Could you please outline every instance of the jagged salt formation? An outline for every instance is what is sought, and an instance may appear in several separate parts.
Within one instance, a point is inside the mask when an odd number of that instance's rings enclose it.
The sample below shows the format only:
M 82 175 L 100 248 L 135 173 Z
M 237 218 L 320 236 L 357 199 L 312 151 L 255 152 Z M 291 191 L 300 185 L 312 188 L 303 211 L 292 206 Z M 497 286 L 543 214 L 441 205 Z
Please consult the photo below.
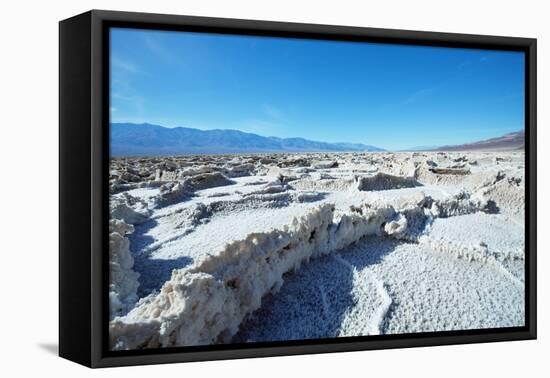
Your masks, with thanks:
M 141 301 L 126 317 L 114 319 L 110 325 L 111 345 L 113 349 L 120 349 L 177 345 L 195 345 L 208 344 L 230 337 L 236 332 L 243 317 L 260 306 L 262 295 L 281 286 L 283 273 L 296 268 L 315 253 L 319 254 L 327 250 L 328 230 L 332 220 L 333 206 L 326 205 L 293 222 L 292 226 L 262 234 L 251 234 L 246 240 L 230 243 L 221 254 L 207 258 L 193 268 L 174 271 L 171 280 L 165 283 L 158 296 Z
M 500 212 L 506 214 L 514 216 L 520 219 L 524 219 L 525 203 L 525 187 L 517 183 L 511 178 L 506 178 L 497 180 L 481 187 L 478 191 L 482 197 L 492 200 L 499 207 Z
M 469 213 L 486 210 L 486 203 L 468 198 L 464 196 L 443 202 L 434 201 L 429 197 L 421 195 L 397 208 L 387 205 L 376 207 L 366 204 L 351 208 L 349 212 L 336 215 L 333 204 L 325 204 L 314 209 L 301 218 L 295 218 L 290 226 L 264 233 L 253 233 L 244 240 L 230 243 L 218 254 L 208 256 L 191 267 L 173 271 L 171 279 L 164 284 L 158 295 L 152 295 L 141 300 L 127 315 L 113 319 L 109 324 L 111 348 L 115 350 L 190 345 L 201 345 L 231 341 L 244 318 L 260 307 L 262 297 L 270 292 L 276 292 L 283 283 L 283 274 L 295 270 L 311 259 L 342 249 L 368 235 L 384 235 L 400 239 L 411 240 L 418 237 L 425 224 L 435 217 Z
M 129 224 L 137 224 L 142 223 L 148 220 L 152 213 L 152 212 L 148 207 L 147 203 L 141 199 L 134 197 L 127 193 L 123 193 L 117 197 L 111 197 L 110 204 L 110 219 L 119 219 Z
M 147 181 L 127 183 L 121 183 L 115 180 L 114 182 L 110 183 L 109 190 L 110 194 L 115 194 L 130 190 L 144 188 L 156 188 L 161 186 L 162 182 L 153 180 Z
M 399 176 L 383 172 L 378 172 L 374 174 L 362 175 L 354 175 L 354 177 L 335 178 L 325 173 L 316 172 L 308 177 L 292 184 L 295 187 L 304 190 L 317 190 L 340 191 L 354 190 L 363 191 L 381 191 L 386 190 L 417 187 L 422 185 L 412 176 Z
M 128 224 L 121 220 L 113 219 L 109 221 L 109 256 L 110 278 L 109 293 L 111 318 L 124 314 L 131 308 L 132 308 L 138 299 L 137 293 L 139 273 L 133 271 L 134 260 L 129 251 L 129 241 L 126 235 L 134 231 L 133 226 Z
M 158 206 L 165 206 L 177 202 L 185 198 L 193 195 L 195 191 L 216 187 L 230 185 L 235 183 L 219 172 L 214 172 L 212 173 L 202 173 L 190 176 L 185 176 L 182 180 L 167 182 L 160 187 L 160 193 L 156 200 Z
M 414 177 L 392 175 L 387 173 L 379 172 L 372 176 L 367 176 L 357 177 L 356 180 L 357 190 L 364 191 L 376 191 L 393 189 L 408 188 L 414 187 L 420 185 Z

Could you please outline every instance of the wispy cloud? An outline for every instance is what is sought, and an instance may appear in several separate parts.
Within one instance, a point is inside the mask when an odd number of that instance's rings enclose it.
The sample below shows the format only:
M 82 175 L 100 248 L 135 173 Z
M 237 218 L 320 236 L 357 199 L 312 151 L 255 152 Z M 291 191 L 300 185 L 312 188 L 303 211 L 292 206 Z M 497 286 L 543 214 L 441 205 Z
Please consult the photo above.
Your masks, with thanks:
M 429 98 L 453 82 L 459 81 L 471 75 L 473 71 L 470 69 L 466 70 L 465 68 L 472 66 L 469 61 L 465 61 L 457 66 L 457 69 L 462 72 L 445 80 L 427 87 L 421 88 L 413 92 L 401 102 L 401 105 L 410 105 Z
M 132 115 L 132 117 L 144 117 L 146 114 L 146 101 L 144 97 L 134 90 L 132 86 L 126 83 L 117 89 L 117 91 L 112 91 L 110 100 L 111 104 L 110 111 L 111 121 Z
M 415 102 L 421 101 L 427 98 L 441 87 L 441 85 L 437 86 L 429 87 L 418 90 L 414 92 L 405 99 L 402 103 L 403 105 L 407 105 L 417 103 Z
M 166 63 L 178 63 L 180 59 L 171 49 L 167 48 L 156 38 L 149 34 L 143 36 L 144 44 L 147 49 L 156 57 Z
M 278 108 L 268 103 L 264 103 L 261 108 L 264 114 L 273 119 L 277 119 L 278 120 L 282 119 L 284 115 L 282 111 Z
M 145 99 L 144 97 L 138 94 L 132 90 L 127 90 L 127 92 L 125 93 L 113 92 L 111 96 L 114 100 L 125 102 L 129 105 L 133 107 L 136 112 L 141 113 L 144 111 Z M 118 108 L 112 107 L 116 110 Z
M 124 72 L 133 74 L 141 72 L 138 66 L 132 62 L 127 60 L 121 59 L 120 57 L 113 56 L 111 59 L 112 66 L 114 69 L 118 69 Z
M 111 94 L 110 103 L 111 101 L 110 113 L 111 121 L 116 120 L 131 114 L 140 117 L 145 115 L 145 99 L 134 86 L 137 74 L 141 76 L 144 73 L 139 65 L 135 64 L 132 60 L 126 59 L 114 54 L 111 58 L 112 71 L 111 72 Z

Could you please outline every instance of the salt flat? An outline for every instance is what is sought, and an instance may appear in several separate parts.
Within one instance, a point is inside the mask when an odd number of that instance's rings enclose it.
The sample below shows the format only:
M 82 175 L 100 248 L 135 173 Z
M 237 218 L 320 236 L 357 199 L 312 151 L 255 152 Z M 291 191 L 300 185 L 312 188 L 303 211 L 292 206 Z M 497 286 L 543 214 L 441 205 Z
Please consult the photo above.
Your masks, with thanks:
M 524 323 L 524 152 L 425 152 L 421 153 L 317 153 L 185 156 L 154 158 L 116 158 L 111 160 L 110 186 L 111 198 L 111 313 L 110 332 L 112 349 L 128 349 L 180 345 L 263 341 L 518 326 Z

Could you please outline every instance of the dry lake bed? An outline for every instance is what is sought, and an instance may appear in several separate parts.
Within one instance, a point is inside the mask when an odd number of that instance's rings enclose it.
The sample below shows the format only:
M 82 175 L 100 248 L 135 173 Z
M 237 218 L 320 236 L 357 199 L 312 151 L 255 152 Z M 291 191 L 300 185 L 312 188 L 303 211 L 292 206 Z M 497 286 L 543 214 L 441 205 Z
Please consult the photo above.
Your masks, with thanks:
M 117 158 L 110 160 L 110 341 L 112 350 L 284 340 L 524 326 L 524 207 L 524 152 L 510 152 L 323 153 L 260 154 Z

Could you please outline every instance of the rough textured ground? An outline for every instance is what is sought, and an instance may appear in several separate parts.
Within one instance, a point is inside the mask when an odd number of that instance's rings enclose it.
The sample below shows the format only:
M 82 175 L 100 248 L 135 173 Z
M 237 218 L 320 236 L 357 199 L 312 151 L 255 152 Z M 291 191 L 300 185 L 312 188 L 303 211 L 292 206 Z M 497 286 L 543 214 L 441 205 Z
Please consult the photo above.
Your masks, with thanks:
M 319 154 L 209 155 L 166 158 L 117 158 L 111 160 L 110 184 L 111 198 L 111 346 L 114 350 L 179 345 L 261 341 L 518 326 L 524 323 L 524 152 L 480 153 L 434 152 L 430 153 L 344 153 Z

